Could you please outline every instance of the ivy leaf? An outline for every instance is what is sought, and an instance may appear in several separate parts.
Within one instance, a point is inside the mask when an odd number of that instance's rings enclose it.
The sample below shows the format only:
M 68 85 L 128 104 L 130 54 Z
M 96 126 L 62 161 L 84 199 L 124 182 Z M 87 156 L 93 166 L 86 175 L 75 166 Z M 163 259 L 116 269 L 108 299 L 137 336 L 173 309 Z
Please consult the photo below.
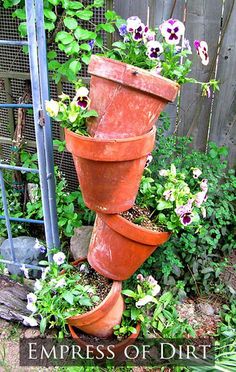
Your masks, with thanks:
M 44 25 L 45 30 L 52 31 L 55 27 L 54 23 L 50 22 L 46 22 L 45 20 Z
M 69 9 L 76 9 L 74 10 L 80 9 L 84 7 L 82 3 L 78 1 L 69 1 L 68 6 Z
M 66 17 L 64 20 L 64 25 L 69 29 L 73 30 L 77 28 L 78 24 L 78 23 L 75 19 L 70 17 Z
M 69 68 L 75 73 L 73 74 L 77 74 L 79 70 L 80 72 L 81 68 L 82 67 L 80 62 L 76 60 L 72 62 L 71 62 L 69 66 Z
M 93 6 L 97 8 L 105 6 L 104 5 L 104 0 L 94 0 Z
M 26 18 L 26 14 L 25 9 L 16 9 L 18 10 L 14 10 L 16 11 L 12 13 L 12 16 L 15 17 L 20 18 L 18 19 L 25 20 Z
M 101 29 L 109 33 L 113 33 L 115 30 L 114 26 L 112 24 L 108 23 L 106 24 L 101 24 L 99 25 L 99 29 Z
M 80 49 L 82 50 L 89 51 L 90 53 L 91 49 L 91 48 L 89 44 L 85 43 L 84 43 L 80 45 Z
M 60 1 L 61 0 L 48 0 L 49 2 L 50 3 L 55 6 L 59 5 Z
M 96 38 L 97 36 L 98 35 L 94 32 L 83 29 L 79 27 L 75 30 L 74 34 L 77 40 L 92 40 Z
M 81 19 L 84 20 L 90 20 L 93 16 L 93 12 L 89 10 L 82 10 L 77 12 L 76 11 L 76 16 Z
M 84 54 L 81 56 L 81 60 L 87 65 L 89 64 L 91 57 L 91 55 L 88 55 Z
M 65 45 L 70 43 L 75 40 L 74 39 L 72 35 L 67 32 L 63 31 L 61 31 L 57 33 L 56 38 L 56 42 L 58 41 L 62 41 L 60 42 Z
M 53 60 L 49 62 L 48 65 L 49 70 L 53 71 L 58 69 L 61 65 L 58 61 L 54 60 Z
M 23 37 L 27 35 L 27 26 L 26 22 L 22 22 L 18 27 L 18 31 L 19 31 L 21 36 Z
M 49 19 L 53 21 L 54 22 L 56 21 L 57 17 L 56 15 L 52 10 L 48 9 L 44 9 L 44 16 Z
M 47 58 L 50 60 L 54 59 L 58 56 L 57 55 L 56 51 L 52 50 L 53 51 L 49 51 L 47 54 Z

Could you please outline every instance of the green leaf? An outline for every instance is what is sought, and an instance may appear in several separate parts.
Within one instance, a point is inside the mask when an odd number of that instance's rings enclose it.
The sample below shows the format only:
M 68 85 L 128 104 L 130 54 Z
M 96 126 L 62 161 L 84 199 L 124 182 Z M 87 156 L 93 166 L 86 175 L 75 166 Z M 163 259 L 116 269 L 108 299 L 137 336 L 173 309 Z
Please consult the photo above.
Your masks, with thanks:
M 53 71 L 58 69 L 59 67 L 60 69 L 61 64 L 57 61 L 55 60 L 53 60 L 49 62 L 48 65 L 49 70 Z
M 49 9 L 44 9 L 44 16 L 49 19 L 53 21 L 54 22 L 56 21 L 57 17 L 55 13 Z
M 52 50 L 53 51 L 50 51 L 47 53 L 47 57 L 49 60 L 54 59 L 58 56 L 57 55 L 56 51 Z
M 117 13 L 113 11 L 109 10 L 108 9 L 105 13 L 105 16 L 106 20 L 111 21 L 116 20 L 117 18 Z M 122 20 L 122 23 L 125 23 L 125 20 Z
M 93 16 L 93 12 L 89 10 L 82 10 L 77 12 L 76 11 L 76 16 L 79 16 L 77 17 L 83 20 L 90 20 Z
M 18 27 L 18 30 L 21 36 L 23 37 L 27 35 L 27 26 L 26 22 L 22 22 Z
M 76 9 L 74 10 L 80 9 L 84 7 L 82 3 L 78 1 L 69 1 L 68 6 L 69 9 Z
M 79 301 L 80 305 L 84 306 L 91 307 L 93 304 L 90 298 L 81 298 Z
M 75 30 L 74 34 L 77 40 L 92 40 L 96 39 L 97 35 L 95 32 L 90 31 L 83 29 L 79 27 Z
M 44 26 L 45 30 L 52 31 L 55 27 L 54 23 L 45 21 L 44 24 Z
M 115 30 L 114 26 L 112 24 L 106 23 L 108 24 L 100 24 L 99 27 L 100 28 L 109 33 L 113 33 Z
M 128 289 L 127 290 L 123 290 L 122 293 L 123 294 L 128 297 L 135 298 L 135 292 L 132 291 Z
M 73 305 L 74 301 L 74 297 L 72 293 L 68 291 L 66 292 L 62 295 L 65 300 L 70 304 Z
M 88 111 L 85 113 L 83 115 L 84 118 L 93 117 L 98 117 L 98 113 L 94 110 L 89 110 L 91 111 Z
M 46 318 L 42 318 L 40 322 L 40 330 L 41 334 L 44 334 L 46 329 L 47 323 L 47 319 Z
M 162 200 L 158 202 L 157 206 L 157 210 L 161 210 L 160 211 L 165 209 L 169 209 L 172 208 L 172 203 L 168 201 Z
M 18 10 L 14 10 L 16 11 L 12 13 L 12 17 L 16 17 L 22 20 L 25 20 L 26 18 L 26 14 L 25 9 L 16 9 Z
M 88 55 L 84 54 L 81 56 L 81 60 L 87 65 L 89 64 L 91 57 L 91 55 Z
M 114 47 L 118 47 L 117 48 L 125 50 L 126 48 L 126 47 L 125 43 L 118 41 L 119 42 L 115 42 L 111 45 Z
M 75 19 L 70 17 L 66 17 L 64 20 L 64 23 L 67 28 L 73 30 L 77 28 L 78 27 L 78 23 Z
M 74 41 L 74 39 L 72 35 L 67 32 L 63 31 L 61 31 L 57 33 L 56 38 L 56 42 L 60 41 L 62 44 L 66 45 Z
M 97 8 L 105 6 L 104 5 L 104 0 L 94 0 L 93 6 Z
M 60 1 L 61 0 L 48 0 L 49 2 L 50 3 L 55 6 L 59 5 Z
M 90 52 L 91 50 L 90 44 L 89 46 L 87 43 L 84 43 L 80 45 L 80 49 L 83 50 Z
M 79 70 L 80 72 L 81 68 L 82 67 L 80 62 L 76 60 L 72 62 L 71 62 L 69 66 L 69 68 L 75 73 L 73 74 L 77 74 Z

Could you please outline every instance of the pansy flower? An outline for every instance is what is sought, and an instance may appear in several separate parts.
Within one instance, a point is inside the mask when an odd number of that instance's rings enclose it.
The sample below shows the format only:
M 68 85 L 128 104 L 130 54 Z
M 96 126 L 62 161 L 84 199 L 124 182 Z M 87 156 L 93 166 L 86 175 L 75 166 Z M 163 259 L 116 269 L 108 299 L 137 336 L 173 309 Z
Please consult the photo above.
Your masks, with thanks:
M 151 41 L 147 43 L 147 54 L 150 59 L 158 59 L 160 54 L 163 52 L 163 48 L 160 42 L 156 41 Z
M 192 210 L 189 204 L 185 205 L 182 205 L 176 208 L 175 210 L 176 214 L 180 217 L 180 220 L 183 225 L 186 226 L 192 223 Z
M 147 168 L 149 166 L 153 159 L 153 157 L 150 153 L 147 157 L 146 164 L 145 163 L 145 168 Z
M 147 26 L 145 26 L 142 22 L 139 27 L 133 32 L 133 36 L 132 36 L 134 41 L 142 41 L 143 39 L 143 35 L 145 32 Z
M 133 32 L 139 28 L 139 27 L 142 23 L 140 18 L 136 16 L 132 16 L 127 19 L 127 31 L 129 32 Z
M 155 32 L 150 30 L 148 27 L 149 26 L 146 26 L 144 31 L 143 34 L 143 39 L 144 43 L 147 43 L 151 41 L 154 41 L 156 36 Z
M 174 19 L 170 19 L 166 21 L 161 25 L 160 26 L 160 30 L 162 35 L 165 39 L 165 41 L 169 44 L 175 44 L 175 45 L 179 44 L 181 38 L 184 34 L 185 31 L 185 27 L 183 23 L 178 20 Z
M 63 252 L 59 252 L 53 255 L 53 260 L 58 266 L 64 263 L 65 259 L 66 258 L 64 253 Z
M 173 196 L 173 191 L 171 190 L 166 190 L 163 194 L 164 197 L 166 201 L 171 200 L 169 201 L 174 201 L 175 199 L 174 194 Z
M 198 192 L 196 195 L 195 203 L 198 208 L 200 208 L 204 201 L 205 203 L 206 199 L 206 195 L 207 191 L 200 191 L 202 192 Z
M 88 96 L 89 92 L 87 88 L 86 87 L 82 87 L 77 90 L 76 95 L 74 99 L 74 100 L 77 104 L 79 106 L 83 109 L 86 109 L 88 107 L 89 103 L 89 98 Z
M 127 29 L 127 25 L 126 24 L 122 24 L 119 28 L 119 32 L 120 36 L 125 36 L 127 34 L 128 30 Z
M 198 179 L 196 178 L 200 178 L 199 177 L 202 173 L 202 171 L 201 170 L 197 168 L 193 168 L 192 172 L 193 170 L 193 178 Z
M 194 43 L 194 45 L 197 51 L 197 53 L 201 59 L 202 64 L 204 65 L 208 65 L 209 61 L 208 49 L 208 45 L 205 41 L 195 40 Z
M 200 187 L 202 191 L 207 191 L 208 189 L 208 180 L 207 179 L 203 179 L 200 184 Z

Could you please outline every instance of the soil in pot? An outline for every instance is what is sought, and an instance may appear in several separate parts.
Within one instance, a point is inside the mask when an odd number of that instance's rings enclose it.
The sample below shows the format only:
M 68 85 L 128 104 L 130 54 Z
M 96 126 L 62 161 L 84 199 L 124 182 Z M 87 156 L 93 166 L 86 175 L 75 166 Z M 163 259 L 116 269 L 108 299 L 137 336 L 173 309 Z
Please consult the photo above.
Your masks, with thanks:
M 85 285 L 89 285 L 95 287 L 96 291 L 96 295 L 100 298 L 93 308 L 89 308 L 87 312 L 69 317 L 67 320 L 67 324 L 78 328 L 84 332 L 99 337 L 110 337 L 113 333 L 113 327 L 120 323 L 123 311 L 124 311 L 124 302 L 121 293 L 122 287 L 122 283 L 118 282 L 113 282 L 102 276 L 93 269 L 89 267 L 89 265 L 82 260 L 79 260 L 72 264 L 77 267 L 80 272 L 81 278 L 80 284 Z
M 170 233 L 165 231 L 153 224 L 151 220 L 147 216 L 143 216 L 143 211 L 138 208 L 134 207 L 131 211 L 125 212 L 124 216 L 122 215 L 106 215 L 98 213 L 96 218 L 88 253 L 88 261 L 95 270 L 106 277 L 116 280 L 127 280 L 145 261 L 154 251 L 157 247 L 165 243 L 170 238 Z M 140 220 L 140 225 L 132 222 L 138 219 Z
M 143 135 L 149 131 L 155 123 L 167 103 L 174 101 L 178 92 L 179 88 L 178 84 L 161 76 L 157 76 L 146 70 L 129 65 L 122 62 L 98 56 L 92 56 L 88 71 L 92 75 L 90 85 L 90 90 L 91 108 L 97 111 L 99 117 L 90 119 L 88 125 L 88 130 L 92 136 L 99 138 L 124 138 Z
M 81 350 L 86 351 L 89 344 L 89 350 L 91 350 L 93 355 L 96 361 L 96 356 L 100 360 L 109 357 L 113 356 L 109 350 L 107 346 L 111 345 L 110 350 L 112 350 L 114 354 L 114 359 L 124 356 L 123 353 L 126 347 L 130 345 L 134 344 L 139 335 L 141 327 L 139 323 L 136 327 L 137 333 L 134 333 L 120 341 L 114 336 L 111 336 L 108 340 L 101 339 L 97 337 L 93 337 L 85 334 L 77 329 L 69 325 L 70 332 L 72 337 L 79 346 L 80 346 Z M 100 350 L 98 352 L 98 345 Z M 105 356 L 102 358 L 103 354 Z
M 154 223 L 151 218 L 151 211 L 148 209 L 139 207 L 138 205 L 134 205 L 132 208 L 127 211 L 121 213 L 121 217 L 122 216 L 127 220 L 133 223 L 143 227 L 149 230 L 161 232 L 163 232 L 166 230 L 161 226 L 159 226 Z

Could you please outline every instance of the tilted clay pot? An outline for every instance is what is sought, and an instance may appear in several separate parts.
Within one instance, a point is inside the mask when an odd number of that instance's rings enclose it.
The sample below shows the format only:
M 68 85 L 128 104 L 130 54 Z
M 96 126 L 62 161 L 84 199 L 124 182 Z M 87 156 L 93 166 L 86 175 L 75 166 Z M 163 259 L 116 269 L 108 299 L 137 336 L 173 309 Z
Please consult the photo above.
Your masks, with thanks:
M 159 232 L 150 230 L 133 223 L 127 220 L 123 217 L 119 215 L 107 215 L 98 213 L 96 218 L 88 253 L 88 262 L 97 272 L 106 277 L 115 280 L 125 280 L 132 276 L 134 273 L 155 250 L 159 246 L 166 242 L 170 236 L 170 232 Z
M 107 140 L 77 135 L 65 128 L 65 138 L 68 151 L 72 153 L 75 166 L 84 201 L 87 207 L 95 211 L 109 214 L 118 213 L 127 210 L 133 206 L 138 190 L 148 155 L 154 147 L 156 129 L 154 126 L 149 132 L 144 135 L 136 137 L 113 140 Z
M 91 135 L 98 138 L 125 138 L 143 135 L 150 131 L 168 102 L 173 102 L 177 95 L 179 88 L 178 84 L 161 76 L 155 75 L 148 71 L 114 60 L 94 55 L 91 59 L 89 66 L 88 72 L 92 75 L 90 83 L 90 90 L 91 108 L 97 111 L 99 117 L 90 118 L 88 122 L 88 130 Z

